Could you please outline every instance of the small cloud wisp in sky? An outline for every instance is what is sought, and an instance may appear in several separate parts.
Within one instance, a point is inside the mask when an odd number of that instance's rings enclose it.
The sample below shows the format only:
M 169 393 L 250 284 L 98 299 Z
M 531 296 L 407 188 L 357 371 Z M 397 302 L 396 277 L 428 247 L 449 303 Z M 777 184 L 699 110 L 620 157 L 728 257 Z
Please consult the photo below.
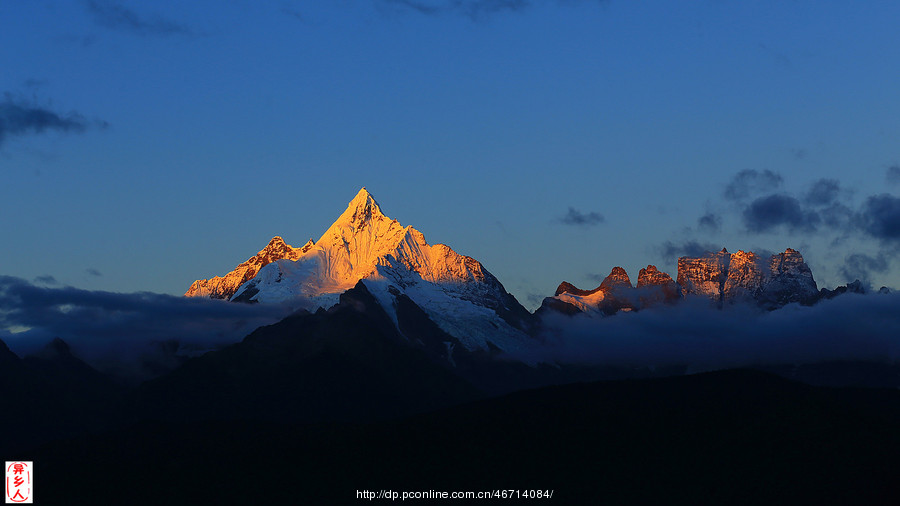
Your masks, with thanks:
M 142 35 L 192 35 L 193 33 L 188 27 L 168 19 L 160 17 L 147 18 L 140 15 L 134 11 L 116 2 L 105 0 L 87 0 L 86 6 L 93 19 L 98 25 L 108 28 L 128 31 Z
M 709 212 L 699 218 L 698 219 L 698 228 L 703 231 L 714 233 L 720 231 L 722 221 L 720 216 L 712 212 Z
M 50 275 L 40 275 L 42 276 L 37 276 L 33 282 L 48 285 L 56 285 L 59 283 L 54 276 Z
M 889 260 L 883 252 L 873 256 L 861 253 L 855 253 L 850 255 L 845 259 L 845 263 L 841 268 L 841 272 L 845 279 L 852 280 L 860 280 L 870 291 L 873 287 L 872 282 L 872 274 L 884 274 L 889 268 Z
M 781 186 L 783 182 L 783 177 L 779 174 L 768 169 L 761 171 L 753 169 L 745 169 L 737 173 L 727 185 L 724 192 L 724 196 L 727 200 L 734 201 L 741 201 L 753 196 L 771 192 Z
M 14 99 L 8 92 L 0 103 L 0 145 L 1 147 L 9 136 L 21 136 L 31 134 L 36 135 L 51 131 L 67 133 L 73 132 L 78 133 L 85 132 L 91 123 L 78 113 L 61 114 L 37 105 Z
M 889 184 L 900 184 L 900 165 L 891 165 L 887 170 L 886 179 Z
M 592 2 L 597 3 L 603 3 L 608 0 L 374 0 L 377 6 L 388 7 L 410 11 L 421 15 L 432 16 L 449 14 L 456 15 L 461 15 L 474 21 L 483 19 L 497 14 L 519 12 L 523 11 L 540 3 L 561 5 Z
M 677 243 L 671 241 L 667 241 L 658 247 L 659 252 L 662 259 L 667 262 L 672 262 L 677 261 L 677 258 L 682 256 L 699 257 L 708 252 L 714 252 L 719 251 L 723 248 L 711 243 L 702 243 L 695 240 L 688 240 L 683 242 Z
M 561 223 L 568 225 L 583 226 L 585 227 L 598 225 L 605 222 L 604 216 L 596 212 L 583 213 L 570 206 L 567 213 L 560 219 Z
M 806 194 L 805 200 L 809 205 L 823 206 L 831 204 L 836 201 L 841 191 L 840 183 L 834 179 L 822 178 L 814 182 Z

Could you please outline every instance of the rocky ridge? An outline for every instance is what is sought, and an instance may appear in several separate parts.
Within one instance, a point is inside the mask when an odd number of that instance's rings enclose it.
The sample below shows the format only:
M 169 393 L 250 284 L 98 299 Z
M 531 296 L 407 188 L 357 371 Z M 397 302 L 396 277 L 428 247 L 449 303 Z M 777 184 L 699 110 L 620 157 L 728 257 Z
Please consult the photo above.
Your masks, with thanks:
M 555 310 L 568 313 L 581 312 L 600 312 L 606 314 L 613 314 L 621 310 L 630 310 L 636 307 L 635 290 L 627 273 L 622 267 L 616 266 L 611 271 L 604 279 L 598 287 L 592 290 L 580 290 L 570 283 L 566 282 L 561 283 L 553 297 L 545 299 L 545 304 L 555 305 Z M 562 304 L 557 304 L 552 300 L 547 299 L 554 299 Z
M 716 300 L 721 299 L 724 283 L 726 282 L 731 255 L 724 247 L 721 252 L 707 254 L 700 257 L 682 257 L 678 259 L 677 276 L 677 283 L 682 289 L 683 295 L 696 294 L 701 294 Z
M 302 248 L 296 248 L 289 245 L 279 236 L 274 236 L 266 246 L 255 255 L 239 265 L 225 276 L 215 276 L 209 279 L 203 279 L 194 281 L 184 295 L 188 297 L 207 297 L 217 299 L 230 299 L 237 291 L 240 286 L 256 276 L 260 269 L 272 262 L 279 260 L 297 260 L 310 250 L 314 244 L 311 238 Z
M 798 251 L 788 248 L 784 252 L 764 258 L 752 252 L 739 251 L 731 255 L 726 249 L 697 258 L 683 257 L 678 260 L 678 282 L 685 295 L 698 295 L 705 296 L 719 303 L 755 301 L 761 306 L 771 309 L 793 302 L 809 302 L 817 296 L 818 290 L 811 271 Z
M 682 295 L 680 286 L 673 280 L 669 274 L 658 270 L 656 266 L 649 264 L 646 268 L 642 268 L 639 272 L 637 287 L 639 300 L 641 307 L 663 302 L 667 303 L 671 303 L 680 299 Z
M 724 249 L 719 252 L 711 252 L 699 257 L 681 257 L 678 261 L 677 282 L 651 264 L 640 271 L 637 286 L 633 288 L 627 273 L 620 267 L 615 267 L 597 289 L 581 290 L 567 282 L 561 284 L 553 297 L 545 298 L 541 308 L 569 314 L 581 312 L 610 314 L 623 310 L 635 310 L 661 303 L 672 303 L 686 297 L 700 296 L 708 298 L 718 304 L 753 303 L 767 309 L 774 309 L 793 302 L 813 303 L 819 295 L 812 273 L 799 252 L 791 248 L 767 258 L 752 252 L 739 251 L 733 254 Z

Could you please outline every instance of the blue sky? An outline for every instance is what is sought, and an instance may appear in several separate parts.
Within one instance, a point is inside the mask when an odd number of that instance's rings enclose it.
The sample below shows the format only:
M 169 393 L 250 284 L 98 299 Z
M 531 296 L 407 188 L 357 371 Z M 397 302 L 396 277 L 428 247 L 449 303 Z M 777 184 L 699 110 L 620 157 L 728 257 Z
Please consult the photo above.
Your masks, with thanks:
M 0 8 L 0 273 L 44 284 L 125 292 L 183 293 L 194 279 L 225 273 L 279 235 L 294 246 L 319 237 L 363 185 L 373 193 L 386 214 L 484 263 L 524 305 L 533 308 L 563 280 L 592 289 L 613 266 L 622 265 L 636 282 L 638 269 L 652 263 L 674 276 L 676 256 L 707 247 L 777 251 L 800 249 L 821 286 L 833 287 L 859 277 L 877 286 L 900 287 L 900 39 L 896 27 L 900 6 L 887 2 L 628 2 L 621 0 L 385 0 L 184 2 L 6 0 Z

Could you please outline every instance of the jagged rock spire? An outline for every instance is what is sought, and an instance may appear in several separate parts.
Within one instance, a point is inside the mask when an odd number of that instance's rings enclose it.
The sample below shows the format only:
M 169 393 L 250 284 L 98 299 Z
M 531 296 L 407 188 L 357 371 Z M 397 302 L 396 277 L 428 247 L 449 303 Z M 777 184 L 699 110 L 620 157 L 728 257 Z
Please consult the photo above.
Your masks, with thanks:
M 632 288 L 632 284 L 626 271 L 621 267 L 617 266 L 612 269 L 610 273 L 601 283 L 599 288 L 607 291 L 611 291 L 620 288 Z

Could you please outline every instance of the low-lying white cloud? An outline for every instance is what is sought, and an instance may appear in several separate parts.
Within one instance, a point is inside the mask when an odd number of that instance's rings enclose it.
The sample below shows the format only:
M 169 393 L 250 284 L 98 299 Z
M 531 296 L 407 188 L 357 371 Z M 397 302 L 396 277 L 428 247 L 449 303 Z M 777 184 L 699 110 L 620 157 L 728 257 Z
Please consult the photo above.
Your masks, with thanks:
M 764 365 L 807 364 L 833 361 L 856 360 L 893 363 L 900 359 L 900 293 L 859 295 L 850 293 L 810 306 L 792 304 L 772 312 L 762 312 L 750 306 L 734 305 L 720 310 L 712 307 L 708 301 L 700 299 L 688 300 L 673 306 L 663 306 L 602 318 L 579 315 L 572 317 L 552 315 L 544 319 L 543 345 L 516 355 L 519 359 L 567 364 L 586 364 L 643 367 L 686 366 L 693 371 Z

